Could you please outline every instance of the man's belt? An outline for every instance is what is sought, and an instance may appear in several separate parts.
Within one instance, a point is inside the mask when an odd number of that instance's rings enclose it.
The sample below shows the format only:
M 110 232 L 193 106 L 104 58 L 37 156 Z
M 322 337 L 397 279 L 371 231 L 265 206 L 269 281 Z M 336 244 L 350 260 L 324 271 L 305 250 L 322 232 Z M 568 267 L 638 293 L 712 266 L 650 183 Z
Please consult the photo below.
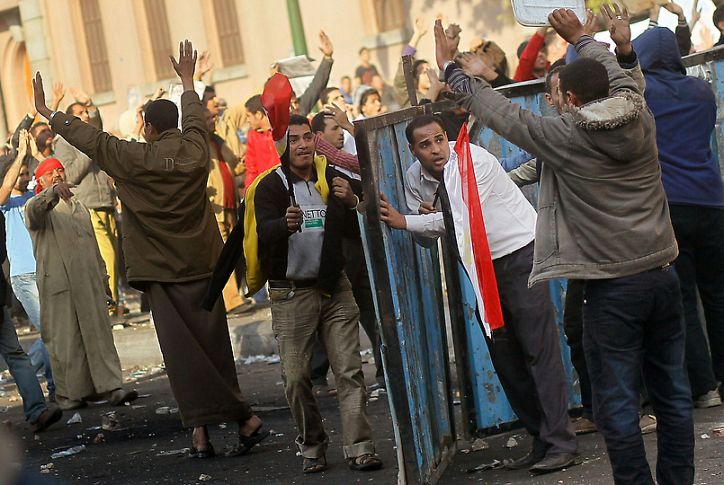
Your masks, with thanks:
M 317 280 L 269 280 L 269 287 L 272 289 L 302 289 L 315 287 L 317 284 Z

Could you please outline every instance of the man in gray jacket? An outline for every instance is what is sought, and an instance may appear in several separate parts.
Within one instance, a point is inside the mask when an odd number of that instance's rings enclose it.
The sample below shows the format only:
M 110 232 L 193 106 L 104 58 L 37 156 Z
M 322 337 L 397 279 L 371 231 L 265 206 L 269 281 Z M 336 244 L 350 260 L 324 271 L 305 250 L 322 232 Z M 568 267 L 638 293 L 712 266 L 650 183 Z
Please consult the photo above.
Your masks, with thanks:
M 69 143 L 58 134 L 54 142 L 55 146 L 54 151 L 55 157 L 59 159 L 65 168 L 66 176 L 69 183 L 78 186 L 74 191 L 76 198 L 86 206 L 89 210 L 97 242 L 109 276 L 109 284 L 113 300 L 118 302 L 117 274 L 118 232 L 115 218 L 116 202 L 116 191 L 112 179 L 87 156 Z M 79 99 L 76 95 L 76 101 L 67 108 L 66 113 L 78 117 L 83 121 L 102 130 L 102 123 L 99 111 L 93 104 L 89 97 L 85 96 Z
M 670 265 L 678 253 L 660 173 L 653 118 L 635 81 L 628 76 L 608 49 L 588 36 L 574 12 L 562 8 L 548 16 L 551 24 L 561 36 L 574 46 L 582 58 L 566 66 L 560 75 L 560 88 L 566 102 L 566 112 L 559 117 L 538 117 L 494 91 L 485 81 L 467 76 L 450 58 L 441 22 L 435 24 L 437 60 L 451 88 L 461 95 L 458 102 L 494 131 L 542 160 L 534 265 L 529 284 L 559 277 L 585 280 L 584 344 L 593 390 L 594 417 L 606 442 L 616 484 L 654 484 L 637 421 L 642 373 L 658 422 L 657 481 L 662 484 L 692 484 L 694 475 L 692 402 L 685 370 L 681 294 L 676 273 Z M 604 9 L 620 62 L 634 66 L 639 63 L 631 45 L 627 11 Z

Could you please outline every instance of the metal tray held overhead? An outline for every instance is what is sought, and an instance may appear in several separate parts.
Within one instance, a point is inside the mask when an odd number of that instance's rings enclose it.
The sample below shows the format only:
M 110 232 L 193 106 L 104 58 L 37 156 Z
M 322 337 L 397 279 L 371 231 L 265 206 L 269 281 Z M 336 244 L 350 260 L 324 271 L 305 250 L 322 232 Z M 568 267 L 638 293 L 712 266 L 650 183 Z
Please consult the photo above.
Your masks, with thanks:
M 553 10 L 561 8 L 567 8 L 573 10 L 583 23 L 586 17 L 585 6 L 585 0 L 511 0 L 514 14 L 517 21 L 522 25 L 532 27 L 539 27 L 548 25 L 548 16 Z

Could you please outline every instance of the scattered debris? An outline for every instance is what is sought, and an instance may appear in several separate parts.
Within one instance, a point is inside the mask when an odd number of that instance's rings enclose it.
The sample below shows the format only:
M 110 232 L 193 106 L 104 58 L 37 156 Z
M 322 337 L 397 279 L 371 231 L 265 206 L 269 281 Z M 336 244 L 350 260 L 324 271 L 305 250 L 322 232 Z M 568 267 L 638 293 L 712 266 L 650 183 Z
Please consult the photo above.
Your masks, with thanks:
M 105 443 L 106 439 L 105 440 L 105 435 L 102 433 L 98 433 L 95 437 L 93 441 L 94 444 L 98 444 Z
M 503 466 L 503 462 L 496 459 L 489 463 L 484 463 L 475 467 L 466 470 L 467 473 L 474 473 L 476 472 L 490 470 L 499 468 Z
M 204 482 L 209 481 L 213 478 L 210 475 L 206 474 L 201 474 L 198 479 L 198 480 Z
M 489 444 L 484 440 L 479 438 L 473 442 L 471 446 L 471 450 L 474 452 L 480 451 L 489 448 Z
M 131 405 L 131 408 L 135 410 L 135 409 L 139 409 L 144 408 L 147 406 L 145 405 Z
M 40 473 L 43 474 L 47 474 L 51 472 L 51 471 L 54 467 L 54 463 L 50 462 L 51 463 L 45 464 L 40 466 Z
M 6 406 L 0 406 L 0 413 L 5 413 L 7 412 L 9 408 Z
M 504 446 L 506 448 L 513 448 L 518 446 L 518 441 L 514 438 L 516 437 L 512 437 L 508 439 Z
M 227 428 L 227 424 L 225 423 L 221 423 L 218 425 L 220 429 L 225 429 Z
M 41 439 L 39 435 L 37 434 L 35 434 L 34 437 L 34 441 L 40 441 Z
M 138 396 L 138 400 L 139 399 L 147 398 L 151 396 L 151 394 L 139 394 Z M 160 369 L 159 370 L 160 372 Z
M 18 396 L 14 395 L 9 398 L 9 402 L 13 403 L 18 401 L 19 400 Z
M 74 446 L 62 451 L 51 454 L 51 459 L 55 460 L 56 459 L 64 457 L 72 456 L 82 452 L 86 450 L 86 445 L 77 445 L 79 446 Z
M 374 402 L 378 401 L 378 398 L 376 397 L 370 397 L 369 400 L 369 402 Z
M 387 394 L 387 392 L 385 388 L 384 388 L 381 387 L 372 391 L 371 390 L 370 396 L 374 398 L 378 398 L 382 395 Z
M 290 408 L 287 406 L 254 406 L 254 411 L 259 412 L 270 412 L 284 410 L 285 410 Z
M 124 329 L 124 325 L 122 324 L 115 324 L 114 326 L 113 324 L 112 330 L 122 330 Z
M 710 439 L 710 435 L 709 435 L 705 433 L 701 435 L 701 439 Z
M 179 409 L 177 408 L 170 408 L 169 410 L 169 414 L 177 414 L 179 411 Z
M 115 430 L 119 428 L 119 422 L 117 416 L 115 412 L 111 411 L 102 415 L 102 422 L 101 429 L 108 431 Z
M 280 356 L 277 354 L 270 355 L 260 355 L 250 356 L 240 360 L 245 366 L 250 364 L 263 362 L 269 364 L 276 364 L 280 363 Z
M 712 435 L 716 437 L 724 437 L 724 426 L 718 426 L 718 427 L 712 429 Z
M 82 423 L 82 419 L 80 414 L 77 411 L 67 422 L 66 424 L 69 425 L 77 424 Z
M 158 453 L 157 452 L 156 456 L 172 456 L 176 455 L 187 454 L 190 450 L 190 448 L 180 448 L 182 449 L 170 450 L 166 451 L 162 450 Z
M 164 406 L 156 409 L 155 414 L 160 415 L 166 415 L 170 414 L 170 409 L 168 406 Z

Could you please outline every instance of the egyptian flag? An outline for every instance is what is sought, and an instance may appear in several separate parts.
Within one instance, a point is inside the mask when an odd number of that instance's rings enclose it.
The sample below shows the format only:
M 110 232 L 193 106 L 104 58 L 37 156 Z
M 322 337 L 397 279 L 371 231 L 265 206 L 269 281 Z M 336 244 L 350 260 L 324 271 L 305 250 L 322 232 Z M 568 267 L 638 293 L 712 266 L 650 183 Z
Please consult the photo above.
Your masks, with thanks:
M 467 124 L 463 124 L 454 147 L 457 163 L 457 168 L 452 164 L 446 168 L 444 176 L 444 187 L 450 206 L 450 216 L 446 222 L 447 228 L 451 218 L 454 228 L 455 241 L 460 260 L 472 284 L 478 305 L 478 314 L 486 334 L 490 336 L 492 331 L 504 326 L 494 269 L 490 252 L 471 153 Z

